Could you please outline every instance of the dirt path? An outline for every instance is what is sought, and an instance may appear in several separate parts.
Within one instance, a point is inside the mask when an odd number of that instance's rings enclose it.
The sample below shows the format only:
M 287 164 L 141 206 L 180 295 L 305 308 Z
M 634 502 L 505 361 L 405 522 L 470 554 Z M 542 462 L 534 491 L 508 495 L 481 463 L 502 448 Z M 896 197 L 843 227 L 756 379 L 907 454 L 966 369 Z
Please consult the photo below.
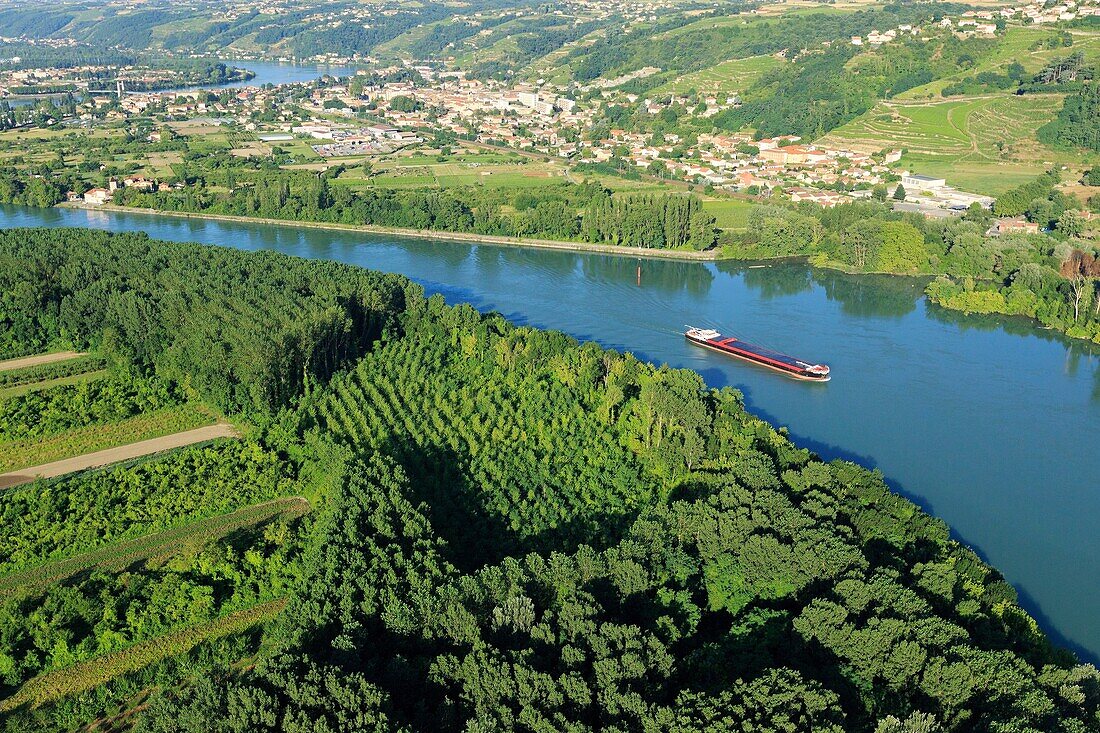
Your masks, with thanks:
M 222 437 L 238 437 L 235 428 L 227 423 L 221 423 L 208 426 L 86 454 L 33 467 L 21 469 L 0 475 L 0 490 L 32 482 L 37 478 L 50 478 L 81 470 L 99 467 L 147 455 Z
M 87 355 L 85 353 L 70 351 L 59 352 L 18 358 L 4 361 L 0 361 L 0 371 L 6 371 L 22 369 L 56 362 L 70 360 Z

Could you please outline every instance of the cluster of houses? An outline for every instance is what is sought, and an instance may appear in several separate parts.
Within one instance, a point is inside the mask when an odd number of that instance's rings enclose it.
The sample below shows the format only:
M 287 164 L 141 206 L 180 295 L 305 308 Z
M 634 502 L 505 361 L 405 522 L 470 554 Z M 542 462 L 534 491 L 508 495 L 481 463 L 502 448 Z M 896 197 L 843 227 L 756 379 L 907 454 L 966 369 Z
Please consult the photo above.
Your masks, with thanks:
M 900 160 L 900 150 L 875 154 L 808 143 L 793 135 L 757 140 L 744 133 L 702 134 L 689 146 L 677 134 L 667 133 L 658 140 L 645 133 L 614 129 L 598 140 L 588 134 L 596 118 L 597 104 L 579 105 L 571 96 L 548 84 L 521 83 L 512 85 L 468 79 L 461 73 L 424 69 L 427 85 L 399 82 L 364 87 L 361 94 L 351 94 L 349 79 L 310 88 L 307 100 L 293 100 L 311 116 L 304 122 L 285 112 L 274 125 L 262 122 L 263 131 L 249 118 L 252 111 L 263 108 L 281 110 L 287 90 L 242 88 L 226 101 L 199 101 L 202 95 L 169 95 L 162 101 L 171 115 L 222 114 L 227 120 L 237 119 L 246 129 L 320 141 L 310 146 L 325 159 L 381 154 L 424 140 L 424 133 L 447 130 L 487 143 L 503 145 L 579 162 L 609 163 L 728 190 L 782 191 L 794 201 L 810 201 L 826 207 L 871 194 L 872 188 L 899 180 L 891 166 Z M 905 189 L 929 206 L 960 210 L 975 201 L 987 206 L 990 199 L 957 191 L 938 179 L 922 180 L 920 176 L 902 180 Z M 652 114 L 673 103 L 685 109 L 687 98 L 637 99 Z M 372 105 L 372 115 L 387 120 L 376 124 L 334 121 L 340 118 L 360 118 L 365 104 Z M 735 95 L 704 99 L 705 107 L 739 104 Z M 158 95 L 133 95 L 123 101 L 141 106 L 156 102 Z M 413 104 L 394 104 L 397 98 L 412 99 Z
M 81 194 L 69 191 L 68 198 L 69 203 L 82 203 L 95 206 L 101 206 L 112 201 L 115 191 L 124 188 L 132 188 L 139 191 L 166 191 L 172 189 L 168 184 L 141 176 L 129 176 L 119 180 L 113 179 L 109 181 L 107 188 L 92 188 Z
M 373 155 L 393 152 L 403 146 L 424 141 L 417 134 L 388 125 L 378 124 L 365 127 L 345 126 L 315 121 L 310 123 L 291 127 L 291 133 L 298 135 L 305 135 L 315 139 L 333 141 L 329 143 L 311 145 L 312 149 L 323 158 L 342 157 L 352 157 L 362 155 Z
M 1025 5 L 979 10 L 967 10 L 957 17 L 944 17 L 933 26 L 942 29 L 949 30 L 959 37 L 995 37 L 998 21 L 1014 20 L 1029 24 L 1039 25 L 1070 21 L 1091 16 L 1100 16 L 1100 0 L 1065 0 L 1053 4 L 1047 0 L 1035 0 Z M 926 29 L 909 24 L 901 24 L 894 28 L 883 31 L 873 30 L 865 36 L 852 36 L 850 40 L 851 45 L 876 47 L 906 36 L 911 36 L 927 40 L 924 36 Z

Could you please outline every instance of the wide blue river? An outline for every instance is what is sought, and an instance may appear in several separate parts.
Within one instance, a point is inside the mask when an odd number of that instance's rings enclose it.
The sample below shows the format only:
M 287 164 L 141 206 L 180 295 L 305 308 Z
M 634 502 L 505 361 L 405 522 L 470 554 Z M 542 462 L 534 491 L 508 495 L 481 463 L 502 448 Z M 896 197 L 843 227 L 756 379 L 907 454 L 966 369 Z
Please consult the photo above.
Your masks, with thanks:
M 1100 550 L 1100 452 L 1094 446 L 1100 422 L 1100 349 L 1041 330 L 1022 320 L 965 316 L 939 309 L 922 298 L 922 284 L 912 279 L 846 276 L 790 264 L 754 268 L 724 264 L 637 260 L 632 258 L 364 235 L 355 233 L 88 211 L 0 207 L 0 226 L 88 226 L 118 231 L 146 231 L 153 237 L 257 250 L 262 248 L 404 274 L 449 300 L 503 313 L 514 322 L 555 329 L 654 361 L 695 369 L 713 386 L 733 385 L 743 392 L 752 411 L 790 430 L 795 440 L 828 458 L 847 458 L 881 470 L 893 487 L 949 523 L 958 538 L 975 548 L 1018 588 L 1025 605 L 1060 643 L 1072 646 L 1090 660 L 1100 658 L 1100 575 L 1093 563 Z M 710 326 L 832 367 L 833 379 L 827 384 L 804 383 L 688 345 L 681 335 L 685 324 Z

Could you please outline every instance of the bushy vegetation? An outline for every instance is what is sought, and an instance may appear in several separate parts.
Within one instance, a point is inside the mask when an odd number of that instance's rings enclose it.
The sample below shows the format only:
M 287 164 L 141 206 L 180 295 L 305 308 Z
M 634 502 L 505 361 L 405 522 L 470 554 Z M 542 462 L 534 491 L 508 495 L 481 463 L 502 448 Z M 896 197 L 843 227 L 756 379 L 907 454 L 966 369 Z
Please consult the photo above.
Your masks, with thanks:
M 281 519 L 257 526 L 241 528 L 229 537 L 211 541 L 198 537 L 169 557 L 139 561 L 117 571 L 93 569 L 66 582 L 11 596 L 0 603 L 0 697 L 9 697 L 19 685 L 36 675 L 62 669 L 165 634 L 203 624 L 227 614 L 280 598 L 295 566 L 293 525 Z
M 118 421 L 141 413 L 154 411 L 181 403 L 182 397 L 172 385 L 160 379 L 145 379 L 126 375 L 108 379 L 56 387 L 48 390 L 28 392 L 0 400 L 0 443 L 45 437 L 88 425 Z
M 808 256 L 813 263 L 858 272 L 944 275 L 929 285 L 927 293 L 933 301 L 945 307 L 972 312 L 1024 315 L 1077 337 L 1093 339 L 1100 337 L 1100 274 L 1088 268 L 1073 275 L 1064 267 L 1073 257 L 1094 252 L 1097 247 L 1087 234 L 1085 221 L 1076 209 L 1080 204 L 1054 188 L 1060 178 L 1052 172 L 1005 193 L 994 203 L 993 212 L 1004 217 L 1021 215 L 1051 233 L 986 235 L 995 220 L 990 213 L 976 206 L 959 219 L 927 219 L 920 215 L 895 213 L 875 201 L 847 204 L 826 210 L 812 205 L 755 207 L 746 231 L 724 236 L 724 252 L 739 258 Z
M 1050 644 L 1000 575 L 952 538 L 946 526 L 890 491 L 880 475 L 847 462 L 825 463 L 746 411 L 738 391 L 707 389 L 697 373 L 648 365 L 631 357 L 427 298 L 412 284 L 329 263 L 153 242 L 140 237 L 32 230 L 16 237 L 44 263 L 61 260 L 106 300 L 156 255 L 155 281 L 176 297 L 273 283 L 316 294 L 364 283 L 402 299 L 381 299 L 388 317 L 377 338 L 353 349 L 356 331 L 343 332 L 348 369 L 266 409 L 257 442 L 233 441 L 6 493 L 0 512 L 0 570 L 20 580 L 0 581 L 0 673 L 5 679 L 2 730 L 59 729 L 122 713 L 142 731 L 497 730 L 639 731 L 788 730 L 850 731 L 1099 730 L 1100 674 Z M 303 492 L 320 508 L 306 519 L 278 518 L 251 529 L 232 513 Z M 142 340 L 120 329 L 117 352 L 157 368 L 156 348 L 177 349 L 172 340 Z M 875 221 L 892 257 L 906 256 L 916 227 L 902 218 Z M 3 268 L 21 269 L 30 292 L 63 281 L 56 270 L 28 268 L 22 255 L 0 259 Z M 63 296 L 53 318 L 27 319 L 21 339 L 50 339 L 68 306 Z M 867 216 L 843 211 L 817 225 L 823 231 L 846 231 Z M 273 297 L 267 311 L 240 310 L 269 320 L 303 301 Z M 177 361 L 173 378 L 188 383 L 203 365 Z M 190 285 L 174 283 L 176 262 L 187 262 Z M 98 338 L 102 343 L 119 322 L 102 317 Z M 283 361 L 272 368 L 283 378 L 302 365 Z M 269 327 L 259 345 L 277 342 L 280 330 Z

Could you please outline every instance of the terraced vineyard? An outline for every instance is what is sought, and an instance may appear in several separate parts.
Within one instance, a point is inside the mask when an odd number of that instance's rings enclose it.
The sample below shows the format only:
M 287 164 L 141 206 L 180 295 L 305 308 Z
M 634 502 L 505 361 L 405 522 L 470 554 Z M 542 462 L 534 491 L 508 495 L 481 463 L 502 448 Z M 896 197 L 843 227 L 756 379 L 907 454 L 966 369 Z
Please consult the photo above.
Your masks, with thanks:
M 746 58 L 726 61 L 710 68 L 684 75 L 653 90 L 653 94 L 681 94 L 691 90 L 703 93 L 730 93 L 743 92 L 758 78 L 766 72 L 781 65 L 783 61 L 771 55 L 762 55 Z
M 834 131 L 820 140 L 821 144 L 845 147 L 870 152 L 886 149 L 905 149 L 907 154 L 904 162 L 917 173 L 942 176 L 950 183 L 966 190 L 995 195 L 1037 175 L 1066 156 L 1044 147 L 1034 139 L 1035 130 L 1054 117 L 1061 103 L 1061 95 L 1051 94 L 1021 96 L 1005 94 L 929 102 L 893 101 L 881 102 L 871 111 Z
M 901 100 L 917 100 L 939 98 L 943 89 L 960 80 L 984 72 L 1004 73 L 1013 62 L 1022 64 L 1028 74 L 1034 74 L 1055 58 L 1079 51 L 1092 63 L 1100 62 L 1100 34 L 1094 31 L 1072 30 L 1073 46 L 1067 48 L 1055 43 L 1034 48 L 1038 44 L 1054 40 L 1057 32 L 1049 27 L 1009 27 L 1006 34 L 998 40 L 997 46 L 988 53 L 981 56 L 973 67 L 902 92 L 896 99 Z

